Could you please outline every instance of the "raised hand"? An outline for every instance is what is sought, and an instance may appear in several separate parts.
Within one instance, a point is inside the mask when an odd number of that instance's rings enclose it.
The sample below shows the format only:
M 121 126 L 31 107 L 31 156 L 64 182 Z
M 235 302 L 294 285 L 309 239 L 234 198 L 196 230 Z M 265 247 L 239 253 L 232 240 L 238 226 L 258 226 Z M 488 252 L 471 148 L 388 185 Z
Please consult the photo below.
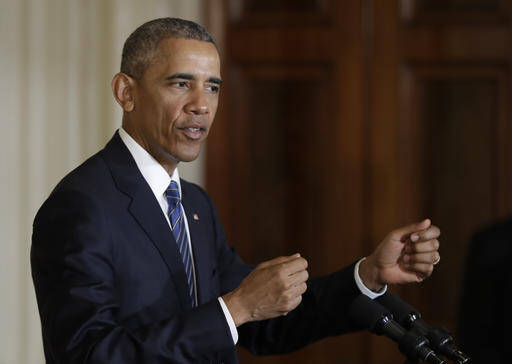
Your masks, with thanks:
M 307 289 L 306 281 L 308 278 L 307 261 L 298 254 L 285 257 L 279 257 L 259 264 L 242 282 L 234 291 L 228 293 L 222 297 L 237 327 L 246 322 L 264 320 L 286 314 L 297 307 L 302 299 L 302 295 Z
M 439 239 L 440 231 L 436 226 L 432 225 L 430 220 L 427 219 L 421 222 L 409 225 L 395 230 L 388 234 L 371 255 L 361 263 L 359 273 L 361 278 L 367 287 L 374 290 L 377 290 L 386 284 L 399 284 L 415 282 L 420 282 L 432 274 L 434 267 L 440 260 L 439 249 Z

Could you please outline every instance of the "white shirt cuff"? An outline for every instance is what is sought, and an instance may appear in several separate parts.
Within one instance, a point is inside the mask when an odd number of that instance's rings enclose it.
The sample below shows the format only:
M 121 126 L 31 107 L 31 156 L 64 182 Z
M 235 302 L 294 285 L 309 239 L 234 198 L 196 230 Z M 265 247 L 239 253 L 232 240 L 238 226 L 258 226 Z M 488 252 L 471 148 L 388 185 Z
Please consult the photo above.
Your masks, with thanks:
M 234 345 L 236 345 L 238 340 L 238 333 L 233 319 L 226 305 L 221 297 L 217 297 L 226 318 L 226 320 L 230 329 Z
M 359 275 L 359 266 L 362 261 L 366 259 L 364 256 L 363 258 L 358 261 L 355 266 L 354 271 L 354 277 L 356 284 L 361 292 L 363 294 L 367 296 L 372 299 L 374 299 L 384 294 L 387 290 L 387 285 L 386 285 L 381 289 L 377 292 L 375 292 L 366 287 L 362 281 Z

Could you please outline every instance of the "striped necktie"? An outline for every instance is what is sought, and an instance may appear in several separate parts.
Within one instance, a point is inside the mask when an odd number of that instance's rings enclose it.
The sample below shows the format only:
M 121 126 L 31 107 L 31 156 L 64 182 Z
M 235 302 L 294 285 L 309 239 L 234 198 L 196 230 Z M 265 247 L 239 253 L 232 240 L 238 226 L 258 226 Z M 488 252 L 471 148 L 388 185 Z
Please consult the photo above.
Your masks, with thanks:
M 191 298 L 192 306 L 196 306 L 195 293 L 194 276 L 193 271 L 192 260 L 190 252 L 184 218 L 184 213 L 181 202 L 178 185 L 175 181 L 171 181 L 171 182 L 165 193 L 168 203 L 168 215 L 172 230 L 182 258 L 188 282 L 189 294 Z

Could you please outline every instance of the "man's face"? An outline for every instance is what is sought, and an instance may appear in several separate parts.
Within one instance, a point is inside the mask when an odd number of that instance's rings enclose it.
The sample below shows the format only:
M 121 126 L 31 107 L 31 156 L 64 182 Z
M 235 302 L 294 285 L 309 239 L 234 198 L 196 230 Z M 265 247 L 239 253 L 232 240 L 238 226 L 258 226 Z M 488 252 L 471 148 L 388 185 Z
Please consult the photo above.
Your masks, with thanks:
M 134 109 L 130 112 L 124 126 L 128 131 L 150 154 L 165 167 L 174 167 L 178 161 L 192 161 L 197 158 L 202 143 L 207 137 L 217 109 L 220 84 L 220 62 L 218 52 L 212 43 L 194 40 L 177 38 L 169 38 L 161 41 L 156 57 L 144 73 L 141 79 L 135 82 L 134 91 Z

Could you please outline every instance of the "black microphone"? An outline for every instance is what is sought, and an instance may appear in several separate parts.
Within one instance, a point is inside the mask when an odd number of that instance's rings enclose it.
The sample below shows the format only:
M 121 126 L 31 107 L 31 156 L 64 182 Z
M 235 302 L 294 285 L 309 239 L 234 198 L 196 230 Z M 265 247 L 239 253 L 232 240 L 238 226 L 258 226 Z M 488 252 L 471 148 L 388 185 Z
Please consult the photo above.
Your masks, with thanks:
M 349 315 L 354 322 L 373 333 L 386 336 L 399 344 L 399 350 L 409 359 L 414 361 L 420 359 L 432 364 L 446 364 L 446 361 L 437 356 L 433 350 L 428 347 L 428 340 L 424 337 L 412 332 L 408 332 L 394 320 L 392 315 L 388 310 L 378 303 L 361 293 L 352 303 L 349 310 Z
M 432 328 L 423 321 L 416 309 L 404 301 L 398 296 L 390 292 L 388 292 L 377 299 L 377 301 L 391 311 L 398 323 L 409 330 L 414 330 L 428 338 L 432 348 L 441 354 L 452 360 L 456 361 L 461 364 L 470 362 L 470 358 L 465 354 L 456 348 L 453 342 L 453 338 L 449 332 L 443 328 Z

